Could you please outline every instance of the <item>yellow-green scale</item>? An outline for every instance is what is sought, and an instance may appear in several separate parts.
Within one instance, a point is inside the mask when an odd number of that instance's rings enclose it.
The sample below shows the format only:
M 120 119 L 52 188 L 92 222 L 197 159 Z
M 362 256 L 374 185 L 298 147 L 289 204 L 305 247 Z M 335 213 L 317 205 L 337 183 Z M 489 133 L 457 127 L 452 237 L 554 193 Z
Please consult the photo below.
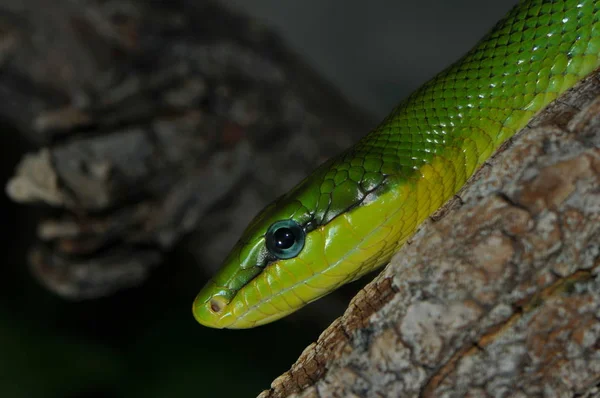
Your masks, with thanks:
M 428 82 L 399 105 L 379 126 L 350 149 L 321 167 L 298 186 L 258 216 L 234 250 L 220 274 L 198 295 L 194 312 L 198 321 L 209 326 L 239 328 L 256 326 L 279 318 L 384 264 L 425 219 L 460 189 L 481 164 L 504 142 L 525 126 L 533 116 L 561 94 L 599 66 L 600 48 L 600 0 L 577 0 L 555 1 L 530 0 L 521 2 L 473 49 L 457 62 Z M 289 217 L 308 227 L 304 249 L 294 258 L 274 261 L 265 266 L 256 264 L 266 229 L 272 222 Z M 223 308 L 216 312 L 210 309 L 210 300 L 226 290 Z M 248 278 L 235 278 L 241 272 L 251 272 Z

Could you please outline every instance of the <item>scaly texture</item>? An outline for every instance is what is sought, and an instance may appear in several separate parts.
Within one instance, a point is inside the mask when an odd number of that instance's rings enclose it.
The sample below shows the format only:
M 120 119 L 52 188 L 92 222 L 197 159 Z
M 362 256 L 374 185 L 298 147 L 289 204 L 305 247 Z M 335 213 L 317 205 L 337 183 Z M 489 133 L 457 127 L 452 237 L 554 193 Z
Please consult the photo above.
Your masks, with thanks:
M 480 165 L 504 142 L 527 124 L 530 119 L 559 95 L 598 67 L 600 51 L 600 1 L 584 0 L 550 1 L 522 1 L 470 52 L 403 101 L 382 124 L 347 151 L 323 165 L 291 191 L 269 206 L 253 221 L 227 259 L 223 268 L 198 295 L 194 304 L 194 313 L 198 321 L 206 326 L 238 328 L 252 327 L 281 318 L 308 303 L 384 264 L 415 230 L 420 223 L 459 190 Z M 278 220 L 294 220 L 306 230 L 305 244 L 297 256 L 289 259 L 274 258 L 264 246 L 268 227 Z

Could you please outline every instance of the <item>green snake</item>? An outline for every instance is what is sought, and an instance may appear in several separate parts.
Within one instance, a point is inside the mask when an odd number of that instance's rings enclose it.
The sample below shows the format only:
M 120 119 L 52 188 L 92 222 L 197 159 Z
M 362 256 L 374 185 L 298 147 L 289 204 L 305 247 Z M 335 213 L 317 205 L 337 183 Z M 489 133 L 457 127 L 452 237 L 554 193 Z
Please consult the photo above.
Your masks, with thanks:
M 402 101 L 382 123 L 350 148 L 323 164 L 291 190 L 269 205 L 255 217 L 225 260 L 222 267 L 197 296 L 193 305 L 193 313 L 198 323 L 215 328 L 250 328 L 280 319 L 341 286 L 385 265 L 422 222 L 456 193 L 483 163 L 508 139 L 521 129 L 541 110 L 565 91 L 598 68 L 600 61 L 600 0 L 524 0 L 517 5 L 469 52 Z

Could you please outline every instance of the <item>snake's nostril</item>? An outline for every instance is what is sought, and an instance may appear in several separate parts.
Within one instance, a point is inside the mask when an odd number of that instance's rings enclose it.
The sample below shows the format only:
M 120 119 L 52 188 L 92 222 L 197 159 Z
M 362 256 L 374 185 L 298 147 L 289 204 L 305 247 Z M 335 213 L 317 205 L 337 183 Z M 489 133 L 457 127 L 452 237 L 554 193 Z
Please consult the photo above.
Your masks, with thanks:
M 225 307 L 225 303 L 217 298 L 212 298 L 210 301 L 210 308 L 212 312 L 216 313 L 220 313 L 223 309 Z

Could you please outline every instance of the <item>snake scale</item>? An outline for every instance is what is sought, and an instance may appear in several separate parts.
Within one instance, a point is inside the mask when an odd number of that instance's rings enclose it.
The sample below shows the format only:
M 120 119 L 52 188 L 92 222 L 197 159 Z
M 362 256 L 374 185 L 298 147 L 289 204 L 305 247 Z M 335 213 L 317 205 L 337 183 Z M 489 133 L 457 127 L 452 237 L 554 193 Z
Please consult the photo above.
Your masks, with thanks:
M 323 164 L 291 190 L 269 205 L 255 217 L 225 260 L 222 267 L 197 296 L 193 305 L 193 313 L 199 323 L 213 328 L 250 328 L 282 318 L 309 303 L 385 264 L 425 219 L 456 193 L 474 173 L 503 143 L 526 125 L 530 119 L 566 90 L 594 71 L 600 64 L 600 0 L 522 0 L 470 51 L 402 101 L 381 124 L 350 148 Z

